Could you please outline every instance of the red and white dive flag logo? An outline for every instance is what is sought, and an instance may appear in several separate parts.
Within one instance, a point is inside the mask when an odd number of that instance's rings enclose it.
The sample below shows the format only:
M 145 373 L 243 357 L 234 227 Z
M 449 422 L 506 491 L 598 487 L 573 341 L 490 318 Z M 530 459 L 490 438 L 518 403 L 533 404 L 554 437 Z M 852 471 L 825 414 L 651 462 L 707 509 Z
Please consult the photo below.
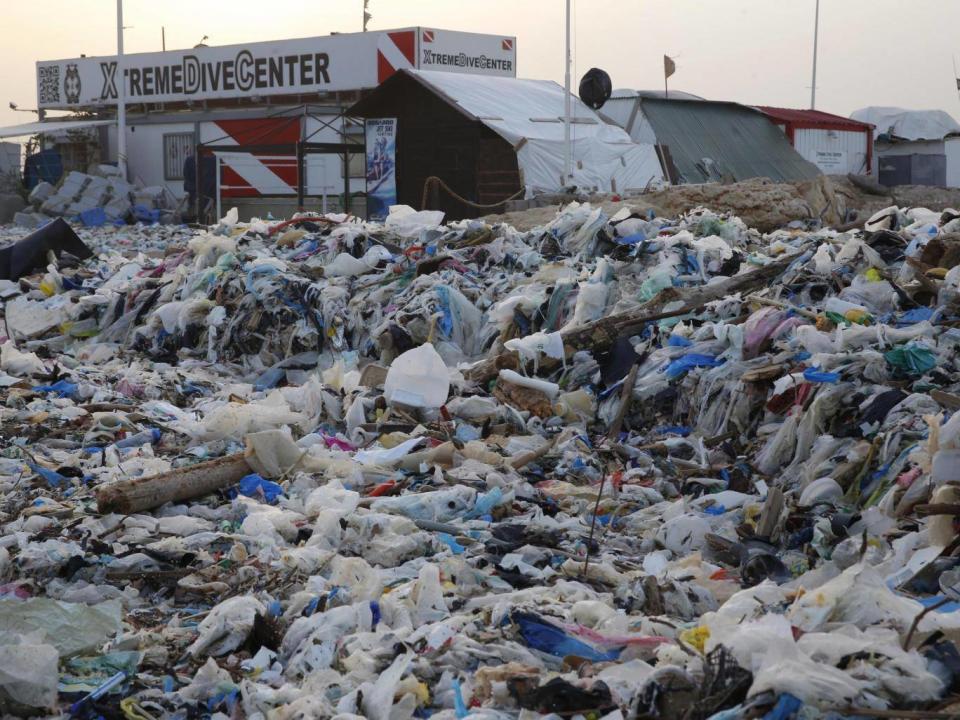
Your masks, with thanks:
M 377 56 L 378 84 L 383 82 L 401 69 L 411 69 L 415 67 L 416 51 L 416 31 L 401 31 L 381 35 L 378 42 Z

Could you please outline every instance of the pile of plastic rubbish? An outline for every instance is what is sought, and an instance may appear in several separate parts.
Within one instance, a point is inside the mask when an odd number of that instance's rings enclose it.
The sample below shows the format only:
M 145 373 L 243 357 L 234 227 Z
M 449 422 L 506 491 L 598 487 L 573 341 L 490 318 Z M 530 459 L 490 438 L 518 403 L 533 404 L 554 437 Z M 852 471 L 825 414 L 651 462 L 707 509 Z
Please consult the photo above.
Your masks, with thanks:
M 546 225 L 527 232 L 398 207 L 382 225 L 334 215 L 239 223 L 235 211 L 206 231 L 139 227 L 87 229 L 79 234 L 92 256 L 78 260 L 67 249 L 34 272 L 0 282 L 0 488 L 0 713 L 85 717 L 186 718 L 633 718 L 951 717 L 960 708 L 960 368 L 960 213 L 889 208 L 847 233 L 800 222 L 766 235 L 704 208 L 675 219 L 616 213 L 573 203 Z

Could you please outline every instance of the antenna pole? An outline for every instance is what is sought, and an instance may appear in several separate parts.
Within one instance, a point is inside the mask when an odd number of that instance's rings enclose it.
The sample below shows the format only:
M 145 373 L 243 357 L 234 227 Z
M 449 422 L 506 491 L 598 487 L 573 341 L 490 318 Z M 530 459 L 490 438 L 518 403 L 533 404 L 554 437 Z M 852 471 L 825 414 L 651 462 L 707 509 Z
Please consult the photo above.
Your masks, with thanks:
M 564 168 L 563 185 L 566 186 L 571 176 L 572 165 L 571 146 L 571 41 L 571 0 L 566 0 L 566 30 L 565 53 L 565 99 L 564 122 Z
M 117 73 L 118 77 L 117 136 L 118 168 L 123 178 L 127 180 L 126 124 L 125 101 L 125 81 L 124 68 L 123 9 L 122 0 L 117 0 L 117 40 L 118 56 Z

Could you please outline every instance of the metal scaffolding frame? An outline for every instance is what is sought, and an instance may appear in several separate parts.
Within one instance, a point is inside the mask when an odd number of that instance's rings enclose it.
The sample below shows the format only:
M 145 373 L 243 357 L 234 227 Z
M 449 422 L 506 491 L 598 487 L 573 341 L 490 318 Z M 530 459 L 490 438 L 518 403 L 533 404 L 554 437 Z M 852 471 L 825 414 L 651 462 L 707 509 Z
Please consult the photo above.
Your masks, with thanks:
M 197 172 L 197 197 L 195 211 L 199 218 L 202 209 L 199 190 L 201 186 L 202 164 L 199 160 L 204 154 L 231 153 L 288 155 L 296 158 L 297 168 L 297 207 L 302 210 L 307 196 L 306 159 L 308 155 L 337 155 L 341 157 L 344 185 L 344 211 L 349 213 L 351 204 L 350 175 L 350 156 L 359 153 L 365 153 L 365 142 L 350 141 L 350 136 L 341 129 L 349 118 L 344 111 L 328 116 L 311 112 L 309 106 L 304 105 L 299 108 L 302 112 L 291 115 L 289 108 L 264 117 L 264 131 L 258 137 L 265 137 L 276 130 L 272 121 L 289 116 L 290 122 L 300 122 L 301 139 L 295 143 L 243 143 L 220 144 L 222 140 L 234 138 L 227 134 L 206 142 L 197 144 L 195 153 Z M 343 142 L 314 142 L 309 140 L 324 129 L 334 129 Z M 307 118 L 311 118 L 321 124 L 308 135 L 304 135 L 305 129 L 303 122 Z M 217 195 L 219 196 L 220 161 L 218 157 L 217 166 Z M 278 197 L 271 194 L 264 194 L 263 197 Z M 220 197 L 215 198 L 219 206 Z M 271 121 L 268 127 L 266 121 Z

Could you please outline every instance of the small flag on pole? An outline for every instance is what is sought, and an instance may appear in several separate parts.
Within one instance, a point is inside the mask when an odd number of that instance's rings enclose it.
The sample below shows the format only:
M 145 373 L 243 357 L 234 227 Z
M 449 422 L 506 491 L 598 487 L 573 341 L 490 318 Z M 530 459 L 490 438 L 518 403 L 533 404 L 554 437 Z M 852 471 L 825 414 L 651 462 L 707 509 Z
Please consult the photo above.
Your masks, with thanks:
M 669 78 L 674 74 L 676 70 L 676 66 L 674 60 L 668 56 L 664 55 L 664 66 L 665 78 Z

